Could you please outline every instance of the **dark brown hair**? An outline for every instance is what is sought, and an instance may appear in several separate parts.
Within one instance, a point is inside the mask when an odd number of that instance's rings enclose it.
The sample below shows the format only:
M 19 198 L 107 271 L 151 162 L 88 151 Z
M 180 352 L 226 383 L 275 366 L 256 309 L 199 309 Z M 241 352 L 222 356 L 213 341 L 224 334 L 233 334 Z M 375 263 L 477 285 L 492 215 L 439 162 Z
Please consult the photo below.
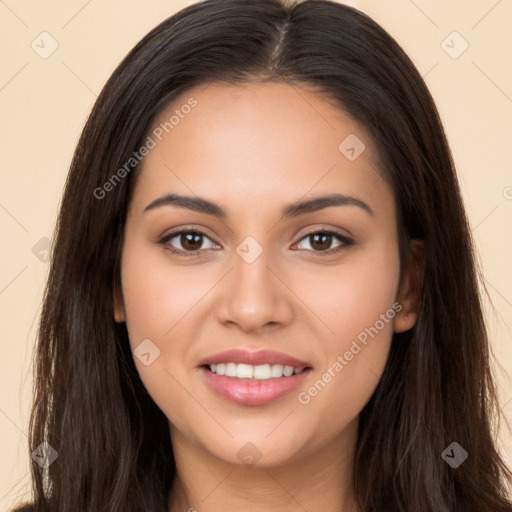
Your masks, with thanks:
M 38 336 L 34 401 L 30 425 L 30 453 L 46 440 L 59 457 L 44 469 L 32 461 L 35 512 L 164 512 L 175 471 L 167 418 L 151 399 L 139 378 L 131 353 L 125 325 L 114 322 L 112 302 L 114 288 L 120 287 L 118 267 L 127 208 L 137 166 L 100 199 L 96 193 L 141 145 L 154 117 L 172 100 L 195 85 L 211 83 L 241 84 L 248 81 L 279 81 L 312 88 L 328 97 L 366 128 L 376 146 L 382 171 L 392 185 L 397 206 L 401 262 L 407 258 L 411 239 L 425 241 L 425 263 L 420 315 L 414 329 L 394 336 L 387 365 L 379 385 L 362 412 L 354 466 L 356 496 L 363 512 L 511 512 L 512 506 L 506 495 L 511 476 L 496 448 L 498 401 L 491 370 L 491 354 L 478 289 L 478 274 L 471 237 L 450 151 L 435 104 L 417 69 L 393 38 L 369 17 L 355 9 L 334 2 L 317 0 L 289 3 L 284 0 L 207 0 L 187 7 L 158 25 L 134 47 L 113 73 L 95 103 L 76 148 L 60 208 Z M 442 451 L 455 441 L 470 454 L 456 470 L 442 459 Z

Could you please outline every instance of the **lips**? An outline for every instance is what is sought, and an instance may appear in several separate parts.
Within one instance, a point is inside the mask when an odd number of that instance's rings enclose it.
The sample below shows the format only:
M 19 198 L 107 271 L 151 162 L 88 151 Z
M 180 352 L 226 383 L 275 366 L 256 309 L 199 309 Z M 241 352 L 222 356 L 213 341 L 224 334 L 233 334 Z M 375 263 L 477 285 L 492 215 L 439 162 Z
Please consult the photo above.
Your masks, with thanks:
M 284 366 L 290 366 L 296 368 L 312 368 L 311 363 L 296 358 L 283 353 L 270 350 L 263 350 L 256 352 L 251 352 L 241 349 L 233 349 L 227 351 L 221 352 L 203 359 L 199 362 L 198 366 L 207 366 L 214 364 L 233 362 L 238 364 L 261 365 L 265 364 L 274 365 L 280 364 Z
M 208 387 L 218 395 L 231 402 L 248 406 L 261 406 L 275 401 L 289 394 L 308 379 L 312 372 L 312 366 L 309 362 L 301 360 L 283 353 L 267 350 L 263 350 L 256 352 L 251 352 L 241 349 L 233 349 L 213 355 L 201 360 L 198 365 L 202 376 Z M 266 380 L 244 379 L 222 375 L 217 375 L 210 370 L 211 365 L 227 364 L 226 363 L 244 364 L 256 367 L 260 365 L 279 365 L 303 370 L 299 373 L 288 376 Z

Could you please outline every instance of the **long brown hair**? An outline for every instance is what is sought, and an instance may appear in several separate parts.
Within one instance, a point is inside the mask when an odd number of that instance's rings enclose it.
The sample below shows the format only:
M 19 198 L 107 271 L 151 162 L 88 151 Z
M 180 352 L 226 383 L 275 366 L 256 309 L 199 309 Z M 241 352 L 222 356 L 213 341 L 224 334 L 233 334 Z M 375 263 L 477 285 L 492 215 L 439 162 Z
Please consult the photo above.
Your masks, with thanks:
M 505 495 L 512 476 L 496 449 L 496 419 L 500 414 L 491 369 L 491 354 L 478 289 L 478 273 L 470 232 L 450 151 L 434 101 L 416 68 L 394 39 L 368 16 L 348 6 L 324 0 L 289 2 L 285 0 L 207 0 L 187 7 L 158 25 L 133 48 L 113 73 L 95 103 L 75 151 L 62 202 L 51 255 L 51 263 L 38 334 L 34 400 L 30 424 L 30 454 L 46 441 L 59 457 L 45 466 L 31 461 L 35 512 L 165 512 L 175 469 L 167 419 L 147 393 L 134 365 L 125 325 L 114 323 L 112 300 L 114 289 L 120 287 L 119 260 L 126 214 L 137 165 L 106 189 L 105 185 L 143 143 L 146 131 L 162 108 L 187 89 L 200 84 L 270 80 L 309 85 L 349 113 L 369 131 L 378 150 L 382 172 L 392 185 L 397 206 L 401 261 L 407 259 L 410 239 L 423 239 L 426 248 L 420 316 L 414 329 L 394 336 L 388 362 L 379 385 L 362 412 L 354 466 L 356 496 L 363 512 L 511 512 L 512 505 Z M 457 469 L 448 464 L 442 454 L 455 441 L 469 456 Z

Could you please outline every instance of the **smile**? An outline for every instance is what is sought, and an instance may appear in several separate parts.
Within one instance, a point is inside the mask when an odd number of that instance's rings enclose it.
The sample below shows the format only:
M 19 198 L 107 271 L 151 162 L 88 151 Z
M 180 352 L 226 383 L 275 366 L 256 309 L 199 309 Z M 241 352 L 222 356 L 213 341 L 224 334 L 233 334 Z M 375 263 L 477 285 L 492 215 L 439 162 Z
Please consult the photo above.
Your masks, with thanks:
M 281 398 L 295 390 L 311 373 L 313 368 L 311 363 L 281 352 L 265 349 L 254 352 L 249 351 L 243 348 L 236 348 L 212 355 L 200 361 L 198 367 L 205 381 L 208 388 L 225 399 L 243 405 L 257 406 L 267 404 Z

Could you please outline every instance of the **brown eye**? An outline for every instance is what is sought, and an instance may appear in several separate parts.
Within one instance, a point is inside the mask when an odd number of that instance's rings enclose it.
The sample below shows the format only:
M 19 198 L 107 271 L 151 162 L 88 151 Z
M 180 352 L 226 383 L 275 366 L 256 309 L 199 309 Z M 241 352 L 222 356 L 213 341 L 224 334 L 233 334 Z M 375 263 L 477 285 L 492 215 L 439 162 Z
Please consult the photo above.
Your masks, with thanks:
M 184 249 L 194 251 L 200 249 L 202 243 L 202 239 L 203 235 L 196 233 L 183 233 L 179 235 L 179 241 Z
M 186 256 L 198 255 L 196 254 L 203 249 L 214 248 L 212 247 L 217 245 L 203 232 L 196 230 L 184 230 L 172 233 L 171 233 L 163 237 L 158 243 L 164 245 L 171 253 L 180 253 Z M 211 243 L 211 247 L 203 247 L 205 240 L 209 240 Z
M 330 248 L 333 238 L 333 236 L 329 234 L 315 234 L 313 235 L 309 235 L 310 244 L 313 249 L 317 250 L 317 249 L 322 251 Z
M 301 239 L 309 242 L 310 252 L 316 252 L 320 254 L 331 254 L 340 251 L 345 247 L 353 244 L 353 241 L 337 232 L 327 230 L 321 230 L 309 233 Z M 332 249 L 332 243 L 336 240 L 340 242 Z M 300 245 L 300 241 L 297 245 Z

